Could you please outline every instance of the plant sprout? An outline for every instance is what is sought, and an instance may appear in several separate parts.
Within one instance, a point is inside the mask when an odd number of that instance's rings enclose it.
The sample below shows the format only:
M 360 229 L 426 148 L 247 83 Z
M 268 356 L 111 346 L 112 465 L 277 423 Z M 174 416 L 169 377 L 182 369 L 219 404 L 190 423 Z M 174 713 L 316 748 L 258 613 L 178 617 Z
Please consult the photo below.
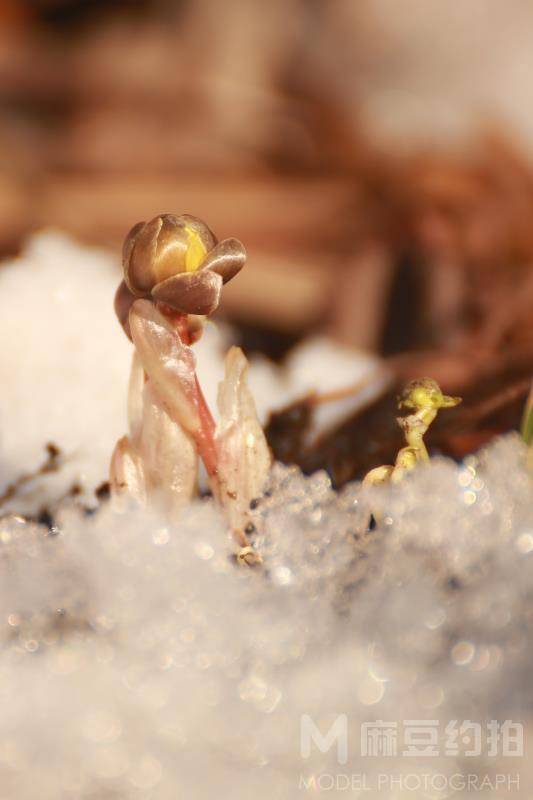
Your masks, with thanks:
M 405 388 L 402 394 L 398 399 L 398 410 L 407 409 L 413 412 L 404 417 L 398 417 L 397 421 L 404 433 L 407 445 L 399 451 L 394 465 L 384 465 L 371 470 L 367 474 L 364 479 L 365 484 L 375 485 L 389 481 L 396 483 L 402 479 L 405 474 L 415 468 L 418 463 L 428 461 L 429 455 L 423 438 L 429 427 L 435 419 L 440 409 L 453 407 L 461 403 L 461 398 L 444 395 L 436 381 L 430 378 L 422 378 L 410 382 Z
M 522 436 L 527 445 L 533 444 L 533 383 L 532 383 L 524 411 L 521 429 Z
M 207 316 L 215 311 L 220 301 L 222 286 L 243 268 L 246 257 L 244 246 L 235 238 L 219 242 L 204 222 L 192 216 L 163 214 L 146 223 L 136 224 L 126 238 L 123 250 L 124 279 L 117 290 L 115 308 L 120 323 L 135 347 L 128 396 L 129 435 L 119 439 L 112 457 L 110 472 L 111 491 L 116 506 L 157 503 L 163 506 L 170 517 L 176 516 L 196 492 L 198 459 L 204 464 L 213 496 L 223 508 L 239 549 L 237 555 L 242 562 L 253 563 L 258 559 L 246 536 L 251 501 L 263 493 L 271 465 L 271 455 L 246 381 L 247 361 L 240 348 L 232 347 L 226 357 L 224 378 L 219 387 L 218 405 L 220 416 L 217 424 L 202 393 L 196 372 L 196 360 L 191 345 L 200 338 Z
M 533 382 L 531 387 L 524 411 L 521 429 L 522 436 L 528 447 L 528 455 L 527 460 L 528 468 L 533 472 Z

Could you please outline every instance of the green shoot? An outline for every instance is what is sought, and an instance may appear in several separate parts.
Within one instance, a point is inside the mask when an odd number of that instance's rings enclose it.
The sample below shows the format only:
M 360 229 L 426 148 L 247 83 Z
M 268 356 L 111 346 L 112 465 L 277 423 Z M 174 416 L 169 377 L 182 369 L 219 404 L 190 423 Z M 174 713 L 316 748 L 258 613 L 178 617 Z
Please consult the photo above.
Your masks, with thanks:
M 521 428 L 521 433 L 524 440 L 529 446 L 533 446 L 533 382 L 531 388 L 524 411 Z
M 404 433 L 407 446 L 401 449 L 398 454 L 394 465 L 387 465 L 375 468 L 365 475 L 364 483 L 373 485 L 390 481 L 396 483 L 408 472 L 415 468 L 417 463 L 429 460 L 428 452 L 423 438 L 429 427 L 435 419 L 440 409 L 453 407 L 461 403 L 461 398 L 447 396 L 443 394 L 437 382 L 430 378 L 422 378 L 410 382 L 398 399 L 398 409 L 410 409 L 413 412 L 404 417 L 396 418 Z

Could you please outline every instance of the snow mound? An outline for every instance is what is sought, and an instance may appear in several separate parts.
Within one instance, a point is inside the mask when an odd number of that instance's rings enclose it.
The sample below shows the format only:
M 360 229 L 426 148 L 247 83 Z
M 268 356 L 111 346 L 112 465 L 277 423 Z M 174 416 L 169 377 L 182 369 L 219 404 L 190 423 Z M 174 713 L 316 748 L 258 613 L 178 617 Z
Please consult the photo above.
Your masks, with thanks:
M 442 730 L 452 720 L 516 720 L 527 729 L 531 718 L 533 521 L 532 480 L 525 467 L 525 447 L 517 436 L 507 436 L 459 466 L 442 458 L 418 469 L 401 486 L 364 489 L 353 483 L 337 495 L 323 472 L 305 478 L 297 469 L 276 465 L 267 495 L 255 507 L 255 546 L 263 556 L 262 568 L 237 566 L 224 522 L 209 499 L 192 505 L 177 525 L 170 526 L 153 513 L 115 514 L 107 504 L 89 516 L 75 507 L 60 511 L 53 532 L 18 518 L 4 518 L 0 524 L 1 693 L 0 756 L 3 796 L 33 800 L 38 785 L 41 800 L 77 797 L 158 798 L 295 798 L 303 782 L 319 780 L 321 775 L 365 773 L 369 788 L 364 797 L 384 796 L 376 787 L 377 775 L 394 771 L 421 774 L 487 773 L 485 755 L 464 760 L 461 740 L 457 755 L 438 758 L 361 758 L 361 725 L 369 721 L 436 720 Z M 300 755 L 300 718 L 308 714 L 324 734 L 340 713 L 348 716 L 349 764 L 338 765 L 335 747 L 323 753 L 313 744 L 309 760 Z M 522 797 L 532 796 L 526 760 L 492 758 L 490 771 L 521 773 Z M 378 522 L 369 526 L 370 511 Z

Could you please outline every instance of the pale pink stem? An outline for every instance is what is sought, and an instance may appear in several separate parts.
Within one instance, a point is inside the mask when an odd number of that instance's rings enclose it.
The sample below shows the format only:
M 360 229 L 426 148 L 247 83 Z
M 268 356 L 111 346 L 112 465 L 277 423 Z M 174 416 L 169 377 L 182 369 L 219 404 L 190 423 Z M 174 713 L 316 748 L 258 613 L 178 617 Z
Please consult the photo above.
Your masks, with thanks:
M 197 439 L 197 446 L 209 476 L 213 478 L 217 475 L 218 463 L 218 457 L 215 440 L 215 423 L 200 386 L 197 376 L 195 374 L 196 402 L 200 419 L 200 430 Z
M 218 484 L 217 479 L 218 457 L 215 439 L 215 422 L 201 388 L 195 371 L 194 377 L 195 391 L 193 398 L 199 414 L 200 426 L 198 433 L 194 437 L 199 454 L 205 466 L 207 472 L 213 483 Z M 171 316 L 167 314 L 170 318 L 184 344 L 190 345 L 190 338 L 186 316 L 173 313 Z

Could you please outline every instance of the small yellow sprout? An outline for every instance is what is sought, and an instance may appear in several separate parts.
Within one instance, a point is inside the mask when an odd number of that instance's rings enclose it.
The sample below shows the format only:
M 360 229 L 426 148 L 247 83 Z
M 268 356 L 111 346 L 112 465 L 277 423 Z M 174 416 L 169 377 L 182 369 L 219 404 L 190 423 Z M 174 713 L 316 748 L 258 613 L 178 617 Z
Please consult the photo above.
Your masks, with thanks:
M 533 384 L 532 382 L 531 387 L 524 411 L 521 430 L 523 438 L 528 446 L 527 466 L 530 471 L 533 472 Z
M 378 485 L 386 483 L 390 481 L 395 468 L 393 465 L 382 465 L 371 470 L 367 473 L 363 481 L 363 485 Z
M 398 417 L 397 420 L 404 433 L 407 446 L 401 449 L 398 454 L 394 465 L 385 465 L 369 471 L 362 482 L 367 485 L 374 485 L 390 481 L 396 483 L 419 462 L 430 460 L 423 438 L 429 427 L 436 417 L 439 409 L 453 407 L 461 403 L 461 398 L 444 395 L 436 381 L 430 378 L 422 378 L 410 382 L 405 388 L 398 400 L 398 409 L 410 409 L 414 412 L 404 417 Z
M 398 483 L 406 473 L 414 469 L 419 458 L 417 449 L 413 447 L 408 446 L 403 448 L 398 452 L 395 465 L 391 475 L 391 481 L 394 483 Z

